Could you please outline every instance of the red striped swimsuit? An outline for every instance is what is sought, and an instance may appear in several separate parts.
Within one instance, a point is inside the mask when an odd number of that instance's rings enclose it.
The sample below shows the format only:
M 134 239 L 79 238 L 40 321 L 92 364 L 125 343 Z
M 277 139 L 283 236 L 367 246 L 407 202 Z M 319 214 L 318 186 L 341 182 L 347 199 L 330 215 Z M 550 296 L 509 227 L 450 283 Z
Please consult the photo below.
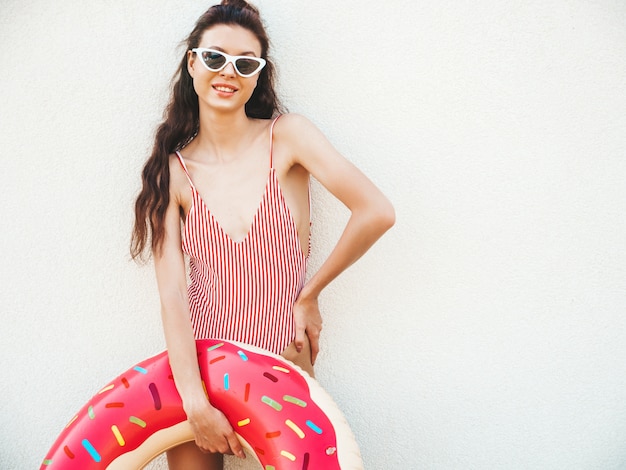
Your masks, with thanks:
M 293 305 L 304 283 L 308 253 L 303 252 L 295 223 L 278 182 L 272 159 L 272 144 L 274 120 L 270 128 L 269 173 L 264 193 L 248 234 L 243 240 L 236 242 L 229 237 L 211 213 L 193 183 L 181 154 L 177 155 L 189 181 L 192 193 L 192 203 L 184 224 L 182 247 L 183 252 L 188 255 L 190 267 L 188 291 L 192 325 L 196 339 L 213 338 L 238 341 L 260 347 L 279 354 L 293 341 L 295 334 L 293 315 Z

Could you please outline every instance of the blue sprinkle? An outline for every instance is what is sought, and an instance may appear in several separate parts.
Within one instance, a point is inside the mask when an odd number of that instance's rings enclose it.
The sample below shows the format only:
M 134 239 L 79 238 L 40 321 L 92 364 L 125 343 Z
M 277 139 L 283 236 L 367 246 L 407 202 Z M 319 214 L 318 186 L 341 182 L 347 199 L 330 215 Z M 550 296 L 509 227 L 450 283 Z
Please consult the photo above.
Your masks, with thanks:
M 86 439 L 85 438 L 82 442 L 83 447 L 84 447 L 91 456 L 93 460 L 97 463 L 101 461 L 101 457 L 90 442 Z
M 306 424 L 306 425 L 318 434 L 322 434 L 322 429 L 320 428 L 311 421 L 307 419 Z
M 243 361 L 248 361 L 248 357 L 246 355 L 243 351 L 238 351 L 239 356 L 240 356 Z
M 148 370 L 139 366 L 135 366 L 133 369 L 138 372 L 145 375 L 146 374 L 148 373 Z
M 224 388 L 225 390 L 229 390 L 229 375 L 230 374 L 226 373 L 224 375 Z

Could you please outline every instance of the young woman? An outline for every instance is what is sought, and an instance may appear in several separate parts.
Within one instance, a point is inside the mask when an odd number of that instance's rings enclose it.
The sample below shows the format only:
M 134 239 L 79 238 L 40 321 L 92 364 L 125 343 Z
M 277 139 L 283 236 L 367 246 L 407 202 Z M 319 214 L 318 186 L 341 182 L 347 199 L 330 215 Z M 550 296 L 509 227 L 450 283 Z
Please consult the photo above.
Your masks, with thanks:
M 244 342 L 281 354 L 312 374 L 318 350 L 322 322 L 317 298 L 326 286 L 357 259 L 394 223 L 394 211 L 387 198 L 355 167 L 339 154 L 311 122 L 293 113 L 279 116 L 280 108 L 274 88 L 274 68 L 268 57 L 268 38 L 257 10 L 245 1 L 224 1 L 201 16 L 187 40 L 187 49 L 179 67 L 164 121 L 157 130 L 153 151 L 142 172 L 143 187 L 136 201 L 136 218 L 132 242 L 132 255 L 139 258 L 147 249 L 153 254 L 162 309 L 163 324 L 173 375 L 196 440 L 168 451 L 170 470 L 222 469 L 222 453 L 245 456 L 229 422 L 205 397 L 198 369 L 194 339 L 213 337 Z M 319 270 L 306 281 L 310 223 L 309 184 L 310 174 L 351 210 L 351 216 L 341 237 Z M 190 263 L 186 274 L 185 255 Z

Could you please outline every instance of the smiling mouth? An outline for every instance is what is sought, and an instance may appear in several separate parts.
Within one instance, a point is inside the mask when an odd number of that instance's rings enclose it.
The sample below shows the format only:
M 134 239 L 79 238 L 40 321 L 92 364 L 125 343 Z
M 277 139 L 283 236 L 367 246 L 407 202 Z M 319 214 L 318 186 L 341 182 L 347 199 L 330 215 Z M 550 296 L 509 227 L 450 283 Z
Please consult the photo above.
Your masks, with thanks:
M 213 86 L 213 88 L 217 91 L 227 93 L 233 93 L 237 91 L 237 89 L 235 88 L 224 86 Z

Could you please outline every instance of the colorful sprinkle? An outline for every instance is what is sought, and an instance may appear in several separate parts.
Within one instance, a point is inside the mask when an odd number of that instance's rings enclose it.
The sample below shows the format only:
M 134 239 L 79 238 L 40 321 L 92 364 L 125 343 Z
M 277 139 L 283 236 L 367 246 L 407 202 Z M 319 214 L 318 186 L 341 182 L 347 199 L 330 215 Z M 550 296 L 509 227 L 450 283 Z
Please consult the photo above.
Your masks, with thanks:
M 82 444 L 82 445 L 87 451 L 95 462 L 97 462 L 97 463 L 101 461 L 101 457 L 94 447 L 93 446 L 87 439 L 83 439 Z
M 335 454 L 337 450 L 336 447 L 328 447 L 326 450 L 326 454 L 330 456 L 331 455 Z
M 248 425 L 251 421 L 250 418 L 245 418 L 245 419 L 238 421 L 238 426 L 241 427 Z
M 129 388 L 130 385 L 128 380 L 124 377 L 121 380 L 121 381 L 125 388 Z
M 304 401 L 295 397 L 289 395 L 285 395 L 283 398 L 284 401 L 298 406 L 304 408 L 307 406 L 307 403 Z
M 247 356 L 243 351 L 239 350 L 238 353 L 238 354 L 243 361 L 248 361 L 248 357 Z
M 289 369 L 279 366 L 273 366 L 273 369 L 277 371 L 279 371 L 285 373 L 290 373 Z
M 214 345 L 208 348 L 207 351 L 208 352 L 209 352 L 224 346 L 224 343 L 221 343 Z
M 129 419 L 130 422 L 144 428 L 147 426 L 147 423 L 139 418 L 135 417 L 136 416 L 131 416 Z
M 104 393 L 113 389 L 115 385 L 113 384 L 111 384 L 107 386 L 99 391 L 98 394 L 100 394 Z
M 64 451 L 67 456 L 71 459 L 74 459 L 75 457 L 75 455 L 71 451 L 68 446 L 64 446 Z
M 95 419 L 95 413 L 93 409 L 93 406 L 90 405 L 88 408 L 88 415 L 91 420 Z
M 111 429 L 118 443 L 121 447 L 125 446 L 125 441 L 119 430 L 119 429 L 116 425 L 112 425 Z
M 293 431 L 297 434 L 300 439 L 304 439 L 305 435 L 303 431 L 292 421 L 288 418 L 285 422 L 285 424 Z
M 211 360 L 210 360 L 209 364 L 213 364 L 220 361 L 225 359 L 227 357 L 224 355 L 217 357 Z
M 154 383 L 150 383 L 149 385 L 149 389 L 153 399 L 155 410 L 160 410 L 162 406 L 161 400 L 157 387 Z
M 46 459 L 43 461 L 43 465 L 50 465 L 54 462 L 50 459 Z
M 288 459 L 293 462 L 295 462 L 296 458 L 295 455 L 294 455 L 287 451 L 283 450 L 280 453 L 282 456 Z
M 254 449 L 257 454 L 260 455 L 265 455 L 265 451 L 262 449 L 258 447 L 255 447 Z
M 261 399 L 262 402 L 273 408 L 277 411 L 281 411 L 283 406 L 279 404 L 279 403 L 272 399 L 264 395 Z
M 66 428 L 68 428 L 75 422 L 78 417 L 78 415 L 76 415 L 67 423 Z
M 307 426 L 315 432 L 320 435 L 323 433 L 322 429 L 317 426 L 316 424 L 309 420 L 307 420 L 306 423 Z
M 267 378 L 273 382 L 275 383 L 278 382 L 278 378 L 271 374 L 267 372 L 266 372 L 262 375 Z
M 250 391 L 250 383 L 247 383 L 245 387 L 244 398 L 244 402 L 248 402 Z
M 148 372 L 148 370 L 144 368 L 139 366 L 135 366 L 133 369 L 138 372 L 144 375 L 146 375 Z
M 281 435 L 281 431 L 276 431 L 274 432 L 266 433 L 266 437 L 267 439 L 276 438 L 280 436 Z
M 308 452 L 304 454 L 302 470 L 308 470 L 309 462 L 310 458 L 310 454 Z
M 124 408 L 124 403 L 122 403 L 118 401 L 111 403 L 107 403 L 107 404 L 103 406 L 106 408 Z
M 275 470 L 275 467 L 271 465 L 266 465 L 265 470 Z
M 224 375 L 224 388 L 226 391 L 229 390 L 229 375 L 230 374 L 226 373 Z
M 110 402 L 112 403 L 107 403 L 105 406 L 105 408 L 122 408 L 124 407 L 124 403 L 120 402 Z

